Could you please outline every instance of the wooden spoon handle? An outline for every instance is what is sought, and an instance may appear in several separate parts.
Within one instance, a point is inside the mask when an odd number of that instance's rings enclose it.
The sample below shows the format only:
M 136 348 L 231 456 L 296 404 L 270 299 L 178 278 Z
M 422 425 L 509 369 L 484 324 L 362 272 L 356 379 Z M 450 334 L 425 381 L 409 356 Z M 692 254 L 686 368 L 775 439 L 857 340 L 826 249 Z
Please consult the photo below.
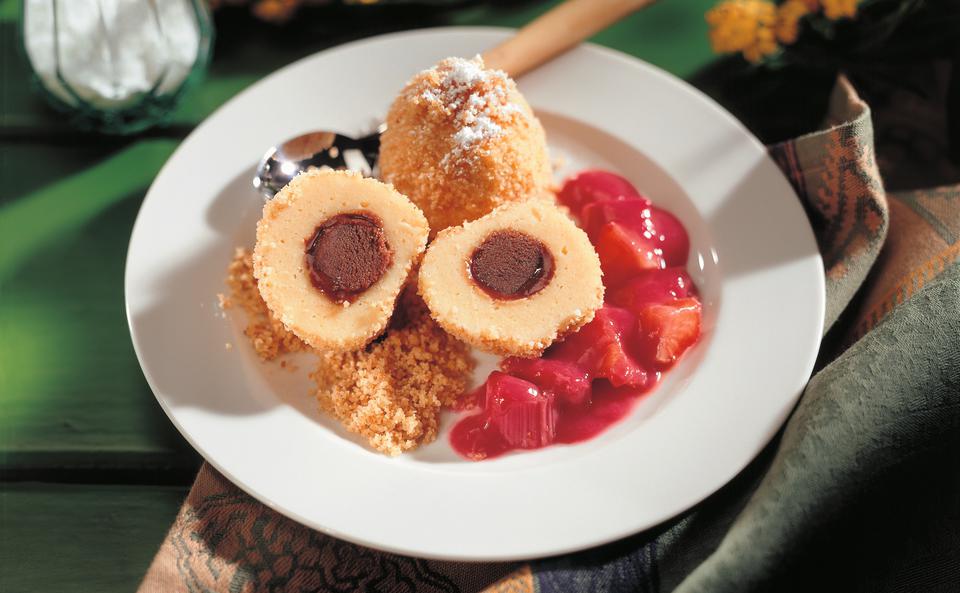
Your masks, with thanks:
M 631 13 L 652 4 L 656 0 L 567 0 L 525 26 L 513 37 L 484 53 L 483 57 L 487 67 L 503 70 L 513 77 L 517 77 L 570 49 L 579 43 Z

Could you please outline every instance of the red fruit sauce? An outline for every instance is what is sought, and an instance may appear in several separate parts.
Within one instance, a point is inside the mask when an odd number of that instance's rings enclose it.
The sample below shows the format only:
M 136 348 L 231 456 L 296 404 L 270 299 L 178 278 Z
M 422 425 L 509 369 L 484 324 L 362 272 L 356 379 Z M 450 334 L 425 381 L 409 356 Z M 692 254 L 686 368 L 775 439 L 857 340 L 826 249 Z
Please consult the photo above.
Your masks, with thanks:
M 702 309 L 696 287 L 684 269 L 689 253 L 689 239 L 681 223 L 670 213 L 654 206 L 623 177 L 602 170 L 589 170 L 568 179 L 558 193 L 558 200 L 569 208 L 589 236 L 601 259 L 607 300 L 591 322 L 548 349 L 539 359 L 506 358 L 479 388 L 461 399 L 458 409 L 480 408 L 480 412 L 460 420 L 452 429 L 450 443 L 460 455 L 473 460 L 488 459 L 516 449 L 537 449 L 556 443 L 575 443 L 594 437 L 628 414 L 641 395 L 654 387 L 664 373 L 699 339 Z

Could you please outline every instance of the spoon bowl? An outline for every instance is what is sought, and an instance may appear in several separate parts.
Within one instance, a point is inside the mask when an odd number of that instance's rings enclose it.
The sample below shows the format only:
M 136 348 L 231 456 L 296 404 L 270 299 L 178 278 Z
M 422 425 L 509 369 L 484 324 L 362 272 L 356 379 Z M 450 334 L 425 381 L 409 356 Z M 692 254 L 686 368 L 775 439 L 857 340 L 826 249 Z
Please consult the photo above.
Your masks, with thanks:
M 357 138 L 329 131 L 313 131 L 289 139 L 269 149 L 259 162 L 252 182 L 255 189 L 259 191 L 265 201 L 269 200 L 295 177 L 298 173 L 312 169 L 344 169 L 357 171 L 367 176 L 374 176 L 380 145 L 380 135 L 386 128 L 382 123 L 373 133 Z

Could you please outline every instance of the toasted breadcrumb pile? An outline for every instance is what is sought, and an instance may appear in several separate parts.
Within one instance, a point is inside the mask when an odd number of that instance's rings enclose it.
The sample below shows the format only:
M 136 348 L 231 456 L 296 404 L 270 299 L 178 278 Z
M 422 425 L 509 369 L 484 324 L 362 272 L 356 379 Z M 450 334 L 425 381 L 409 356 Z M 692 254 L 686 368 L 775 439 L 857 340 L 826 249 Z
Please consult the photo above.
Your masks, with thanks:
M 320 352 L 320 365 L 311 376 L 317 383 L 317 397 L 322 409 L 339 419 L 347 429 L 365 437 L 374 449 L 393 456 L 434 440 L 437 436 L 441 407 L 452 405 L 466 390 L 475 364 L 468 347 L 445 332 L 431 319 L 424 305 L 414 291 L 408 290 L 400 300 L 398 308 L 386 333 L 364 349 L 351 352 Z
M 253 273 L 252 252 L 244 248 L 237 248 L 228 268 L 226 282 L 230 290 L 230 297 L 219 295 L 221 308 L 226 309 L 239 305 L 247 315 L 248 323 L 244 331 L 259 357 L 267 362 L 282 354 L 309 350 L 308 346 L 286 328 L 268 309 L 259 292 Z
M 413 290 L 407 290 L 399 300 L 397 309 L 385 334 L 364 349 L 347 352 L 317 351 L 321 363 L 311 377 L 317 384 L 316 396 L 322 409 L 342 422 L 348 430 L 364 436 L 374 449 L 393 456 L 433 441 L 437 436 L 441 407 L 453 405 L 465 391 L 475 365 L 468 347 L 442 330 L 430 317 L 423 303 Z M 248 324 L 244 332 L 262 360 L 270 361 L 285 353 L 312 350 L 272 315 L 260 295 L 252 270 L 252 254 L 248 249 L 238 248 L 228 267 L 227 283 L 230 290 L 230 296 L 218 295 L 223 310 L 238 306 L 247 313 Z

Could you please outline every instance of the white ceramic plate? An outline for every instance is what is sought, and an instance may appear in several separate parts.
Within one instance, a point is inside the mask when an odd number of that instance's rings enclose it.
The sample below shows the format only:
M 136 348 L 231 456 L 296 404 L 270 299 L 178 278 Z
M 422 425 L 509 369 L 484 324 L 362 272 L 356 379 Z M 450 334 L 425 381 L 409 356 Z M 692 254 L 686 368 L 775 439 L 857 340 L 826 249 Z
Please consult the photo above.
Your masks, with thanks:
M 821 261 L 808 221 L 790 186 L 759 143 L 734 118 L 689 85 L 638 60 L 595 46 L 582 46 L 521 79 L 520 87 L 545 124 L 553 153 L 566 157 L 566 172 L 588 165 L 620 171 L 656 202 L 675 212 L 690 231 L 693 249 L 689 267 L 705 298 L 705 338 L 630 416 L 594 440 L 572 446 L 557 446 L 478 463 L 459 459 L 449 448 L 445 433 L 432 445 L 393 460 L 373 452 L 315 409 L 305 364 L 293 372 L 260 363 L 242 337 L 242 314 L 221 315 L 216 303 L 234 246 L 251 246 L 261 203 L 249 184 L 254 164 L 271 143 L 315 128 L 364 133 L 382 117 L 396 92 L 412 74 L 449 55 L 472 56 L 507 37 L 507 30 L 456 28 L 394 34 L 345 45 L 304 59 L 271 75 L 227 103 L 193 132 L 165 165 L 147 195 L 132 233 L 126 271 L 126 304 L 133 342 L 143 371 L 160 404 L 184 436 L 215 467 L 258 500 L 305 525 L 360 544 L 416 556 L 468 560 L 504 560 L 551 555 L 605 543 L 658 524 L 701 501 L 737 474 L 766 444 L 791 410 L 811 371 L 819 343 L 824 313 L 824 281 Z

